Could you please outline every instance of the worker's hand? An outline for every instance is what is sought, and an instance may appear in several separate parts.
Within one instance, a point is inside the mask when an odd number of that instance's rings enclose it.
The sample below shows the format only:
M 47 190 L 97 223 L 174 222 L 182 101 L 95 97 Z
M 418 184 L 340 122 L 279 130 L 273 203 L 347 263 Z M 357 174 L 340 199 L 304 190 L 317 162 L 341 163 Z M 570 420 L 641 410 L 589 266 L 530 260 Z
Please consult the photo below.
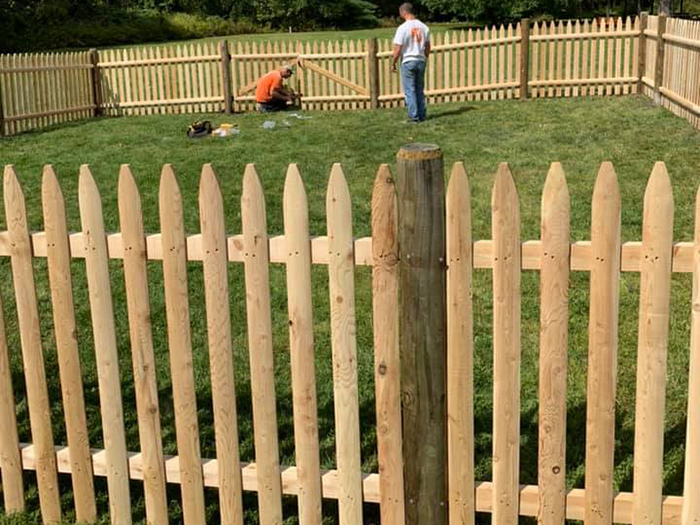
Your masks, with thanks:
M 397 72 L 397 65 L 394 61 L 394 63 L 392 63 L 391 71 L 393 72 Z

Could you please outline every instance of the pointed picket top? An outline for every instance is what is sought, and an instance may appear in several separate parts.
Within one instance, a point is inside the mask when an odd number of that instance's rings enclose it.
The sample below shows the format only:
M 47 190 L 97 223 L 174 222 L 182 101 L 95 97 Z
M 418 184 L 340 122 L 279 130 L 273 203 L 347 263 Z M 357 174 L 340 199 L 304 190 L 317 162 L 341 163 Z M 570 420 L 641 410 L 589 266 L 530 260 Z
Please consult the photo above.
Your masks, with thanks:
M 285 225 L 288 217 L 301 217 L 302 213 L 296 213 L 302 211 L 308 224 L 308 207 L 306 191 L 304 185 L 303 180 L 299 171 L 297 164 L 293 163 L 288 166 L 284 188 L 283 202 L 285 221 Z
M 146 245 L 144 236 L 142 207 L 139 191 L 133 174 L 128 164 L 120 165 L 118 184 L 118 203 L 120 226 L 124 248 L 124 254 L 125 260 L 133 255 L 136 259 L 142 259 L 145 265 L 146 253 Z
M 52 165 L 48 164 L 43 167 L 41 192 L 42 194 L 42 204 L 44 216 L 45 228 L 47 232 L 60 228 L 58 235 L 62 236 L 67 235 L 65 227 L 65 210 L 63 193 Z
M 543 190 L 542 199 L 542 220 L 543 228 L 549 219 L 554 220 L 556 219 L 551 215 L 558 210 L 565 211 L 568 217 L 570 206 L 570 200 L 567 182 L 561 163 L 557 162 L 553 162 L 550 167 Z M 551 224 L 556 227 L 556 221 Z
M 598 172 L 594 186 L 593 197 L 594 203 L 598 199 L 608 201 L 612 203 L 616 203 L 619 208 L 620 200 L 619 187 L 615 170 L 612 163 L 608 161 L 604 161 L 601 165 Z
M 469 181 L 464 166 L 462 162 L 455 162 L 452 168 L 447 190 L 447 197 L 448 203 L 453 199 L 454 204 L 470 204 L 471 192 Z
M 42 201 L 46 203 L 48 198 L 57 199 L 60 205 L 63 205 L 64 200 L 61 188 L 54 169 L 50 163 L 44 166 L 42 174 Z
M 663 212 L 663 213 L 672 215 L 674 205 L 672 188 L 669 176 L 664 162 L 655 162 L 655 164 L 647 184 L 644 197 L 644 204 L 645 215 L 646 217 L 647 211 L 656 214 Z
M 212 165 L 208 163 L 203 165 L 200 179 L 199 190 L 199 204 L 201 217 L 203 221 L 210 217 L 217 217 L 219 214 L 222 218 L 224 213 L 223 204 L 223 199 L 218 179 Z
M 13 165 L 9 164 L 4 167 L 4 189 L 3 191 L 6 214 L 10 215 L 12 210 L 13 215 L 17 215 L 18 210 L 22 210 L 22 215 L 24 215 L 25 203 L 24 195 Z M 8 222 L 7 229 L 11 229 L 12 225 Z M 25 230 L 26 228 L 26 220 L 25 223 Z
M 471 237 L 472 233 L 471 208 L 471 190 L 466 171 L 462 162 L 457 162 L 453 165 L 447 190 L 446 201 L 446 208 L 447 218 L 446 225 L 448 268 L 452 261 L 457 262 L 464 257 L 472 257 Z
M 81 222 L 86 234 L 86 242 L 85 249 L 88 250 L 88 244 L 95 241 L 99 242 L 99 238 L 104 235 L 101 197 L 88 163 L 80 166 L 79 179 L 79 189 L 78 187 Z
M 129 164 L 122 164 L 119 171 L 118 186 L 118 197 L 119 203 L 132 201 L 131 205 L 133 209 L 138 209 L 140 212 L 141 204 L 140 195 L 132 172 Z
M 492 203 L 493 211 L 499 211 L 503 205 L 507 205 L 508 202 L 513 202 L 517 203 L 518 198 L 513 177 L 508 164 L 504 162 L 499 164 L 498 170 L 495 179 L 492 194 Z
M 161 173 L 159 192 L 159 204 L 162 216 L 164 210 L 171 210 L 178 207 L 181 207 L 181 195 L 179 185 L 174 171 L 171 164 L 164 164 Z
M 397 198 L 395 184 L 389 166 L 381 163 L 376 175 L 373 188 L 371 209 L 372 213 L 371 221 L 373 242 L 372 246 L 373 256 L 376 264 L 396 263 L 398 255 L 397 208 Z M 391 257 L 391 260 L 383 260 L 387 257 Z
M 334 252 L 333 246 L 343 246 L 348 243 L 352 244 L 352 233 L 350 228 L 344 228 L 346 224 L 352 225 L 351 206 L 351 200 L 348 186 L 340 163 L 335 163 L 332 168 L 329 180 L 326 199 L 328 227 L 329 231 L 329 249 Z M 333 231 L 332 235 L 329 230 Z
M 243 188 L 241 197 L 242 219 L 243 230 L 245 238 L 244 242 L 248 243 L 246 249 L 247 253 L 254 249 L 257 253 L 257 247 L 262 245 L 257 242 L 258 236 L 267 236 L 267 222 L 265 210 L 265 202 L 263 189 L 257 172 L 254 164 L 247 164 L 245 170 L 243 181 Z

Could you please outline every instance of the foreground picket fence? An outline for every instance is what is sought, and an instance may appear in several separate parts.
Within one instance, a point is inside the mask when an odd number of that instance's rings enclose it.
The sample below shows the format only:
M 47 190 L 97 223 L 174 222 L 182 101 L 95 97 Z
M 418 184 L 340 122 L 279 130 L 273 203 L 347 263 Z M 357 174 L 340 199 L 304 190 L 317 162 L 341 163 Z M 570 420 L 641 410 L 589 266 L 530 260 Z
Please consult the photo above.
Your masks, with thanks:
M 129 115 L 247 111 L 254 109 L 254 91 L 258 77 L 284 63 L 297 63 L 299 68 L 291 83 L 303 94 L 302 109 L 341 110 L 398 106 L 404 103 L 399 75 L 390 70 L 392 45 L 389 39 L 359 41 L 234 43 L 227 42 L 129 48 L 73 53 L 0 55 L 0 134 L 12 134 L 56 123 L 99 115 Z M 435 33 L 426 75 L 426 93 L 430 102 L 524 98 L 605 96 L 641 93 L 653 98 L 698 127 L 700 123 L 700 22 L 645 15 L 637 17 L 531 23 L 526 19 L 518 23 L 473 30 Z
M 404 474 L 417 456 L 402 448 L 402 375 L 399 354 L 399 252 L 396 184 L 387 164 L 378 169 L 372 200 L 372 238 L 353 239 L 350 193 L 340 164 L 333 165 L 327 189 L 327 236 L 310 237 L 305 186 L 295 164 L 288 169 L 284 192 L 284 235 L 268 237 L 263 189 L 253 164 L 246 167 L 241 200 L 242 234 L 225 234 L 223 198 L 212 166 L 204 165 L 199 186 L 200 233 L 187 235 L 182 221 L 184 204 L 173 168 L 163 166 L 159 193 L 160 233 L 145 235 L 139 193 L 129 166 L 122 166 L 117 189 L 121 232 L 105 235 L 100 194 L 88 166 L 81 167 L 78 193 L 82 231 L 68 234 L 62 191 L 51 165 L 44 168 L 42 193 L 45 232 L 29 232 L 23 191 L 13 167 L 5 166 L 3 194 L 8 231 L 0 232 L 0 255 L 11 261 L 32 442 L 19 442 L 5 324 L 0 324 L 0 461 L 5 512 L 25 509 L 24 470 L 36 471 L 42 518 L 48 523 L 62 517 L 57 473 L 71 474 L 77 520 L 91 521 L 96 515 L 94 476 L 107 477 L 112 524 L 132 523 L 129 480 L 143 480 L 148 522 L 168 523 L 166 483 L 180 484 L 184 524 L 204 523 L 204 490 L 217 487 L 222 523 L 243 524 L 242 491 L 257 491 L 260 523 L 282 523 L 282 494 L 297 495 L 301 524 L 321 524 L 323 497 L 338 500 L 339 524 L 362 524 L 363 502 L 381 504 L 382 524 L 405 523 L 404 508 L 411 495 Z M 552 163 L 542 194 L 541 240 L 520 241 L 519 200 L 507 163 L 499 167 L 492 193 L 492 240 L 472 239 L 470 186 L 463 166 L 457 162 L 452 169 L 445 200 L 446 356 L 446 440 L 447 502 L 451 524 L 473 524 L 475 512 L 492 512 L 496 524 L 516 523 L 518 516 L 536 516 L 543 524 L 561 524 L 565 518 L 595 523 L 636 523 L 692 525 L 700 519 L 700 192 L 696 206 L 696 234 L 693 242 L 672 242 L 674 199 L 664 163 L 655 165 L 645 193 L 642 242 L 620 242 L 620 198 L 615 171 L 610 163 L 601 164 L 593 194 L 591 240 L 572 242 L 569 235 L 569 196 L 562 166 Z M 684 495 L 662 496 L 664 413 L 671 272 L 693 273 L 692 316 Z M 613 493 L 619 281 L 621 271 L 640 272 L 638 371 L 633 493 Z M 590 271 L 590 300 L 585 489 L 566 490 L 565 477 L 568 293 L 570 271 Z M 539 485 L 519 485 L 520 399 L 520 271 L 539 270 L 541 282 Z M 494 347 L 493 481 L 474 479 L 472 272 L 480 268 L 493 271 Z M 361 472 L 354 281 L 354 265 L 372 265 L 378 473 Z M 320 469 L 314 359 L 311 264 L 328 265 L 336 440 L 335 469 Z M 280 465 L 272 346 L 269 263 L 286 264 L 296 465 Z M 229 263 L 244 263 L 256 463 L 240 461 L 227 276 Z M 187 275 L 189 261 L 202 261 L 217 458 L 201 458 L 193 369 Z M 105 450 L 90 448 L 77 342 L 71 261 L 85 260 L 96 358 Z M 147 261 L 162 261 L 177 446 L 177 456 L 164 455 L 149 300 Z M 109 267 L 109 259 L 123 260 L 140 444 L 140 451 L 127 451 Z M 32 261 L 47 260 L 67 443 L 54 442 Z

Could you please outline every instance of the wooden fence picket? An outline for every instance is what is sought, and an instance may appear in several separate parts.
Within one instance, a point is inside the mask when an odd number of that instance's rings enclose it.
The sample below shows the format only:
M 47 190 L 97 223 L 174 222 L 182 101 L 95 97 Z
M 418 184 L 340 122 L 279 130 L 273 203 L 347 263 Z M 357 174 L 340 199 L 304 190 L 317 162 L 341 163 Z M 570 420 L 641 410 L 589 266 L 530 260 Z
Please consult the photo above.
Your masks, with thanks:
M 111 521 L 113 525 L 130 525 L 132 521 L 127 455 L 115 328 L 108 263 L 107 244 L 103 221 L 101 199 L 93 177 L 88 166 L 84 165 L 80 168 L 79 187 L 79 197 L 81 224 L 85 241 L 84 248 L 86 269 L 97 369 L 103 431 L 108 470 L 107 472 Z
M 4 504 L 4 512 L 8 514 L 25 511 L 24 493 L 23 470 L 18 434 L 15 399 L 10 364 L 10 357 L 7 339 L 2 300 L 0 296 L 0 425 L 3 429 L 3 433 L 0 439 L 0 479 L 2 483 L 2 493 Z
M 334 164 L 329 179 L 326 203 L 328 231 L 329 275 L 332 350 L 333 356 L 333 386 L 334 394 L 337 464 L 340 481 L 339 510 L 341 525 L 360 525 L 362 521 L 362 495 L 357 362 L 354 281 L 354 246 L 352 234 L 352 211 L 349 190 L 340 164 Z
M 382 524 L 405 523 L 401 421 L 399 336 L 398 297 L 398 274 L 397 199 L 394 181 L 388 165 L 382 163 L 375 178 L 372 199 L 373 298 L 375 389 L 377 421 L 377 442 L 380 479 L 380 511 Z
M 674 205 L 671 185 L 665 165 L 657 161 L 649 179 L 644 198 L 644 215 L 642 233 L 642 251 L 639 314 L 634 463 L 634 522 L 652 525 L 662 525 L 662 505 L 665 401 L 666 395 L 666 366 L 668 341 Z
M 245 170 L 241 200 L 241 212 L 243 236 L 247 316 L 255 446 L 259 485 L 258 498 L 261 523 L 282 523 L 281 480 L 279 454 L 272 340 L 269 271 L 269 255 L 266 212 L 263 190 L 254 165 L 248 164 Z
M 697 460 L 700 455 L 700 401 L 700 346 L 700 188 L 696 191 L 695 212 L 695 224 L 693 254 L 693 285 L 692 296 L 688 391 L 688 402 L 687 425 L 685 448 L 685 463 L 683 501 L 681 525 L 691 525 L 700 521 L 700 485 L 697 481 L 700 476 L 700 464 Z
M 4 172 L 4 200 L 7 225 L 11 247 L 11 262 L 26 385 L 27 401 L 29 409 L 31 432 L 37 460 L 37 481 L 42 519 L 44 523 L 52 523 L 61 520 L 61 512 L 56 460 L 43 355 L 43 348 L 40 329 L 32 260 L 32 251 L 26 213 L 25 199 L 14 169 L 12 165 L 6 165 Z
M 617 343 L 619 298 L 621 209 L 619 189 L 615 172 L 611 163 L 605 161 L 600 167 L 593 191 L 591 233 L 592 262 L 590 280 L 589 347 L 588 357 L 586 446 L 585 519 L 587 525 L 609 525 L 613 520 L 613 477 L 616 379 L 617 375 Z
M 449 518 L 451 525 L 473 525 L 475 521 L 474 434 L 473 324 L 472 295 L 472 267 L 473 261 L 470 186 L 463 163 L 455 163 L 452 169 L 446 196 L 446 246 L 447 268 L 446 282 L 447 298 L 447 403 Z
M 497 172 L 492 194 L 492 231 L 494 247 L 493 280 L 494 311 L 493 316 L 493 331 L 494 407 L 499 407 L 493 413 L 493 520 L 496 525 L 514 525 L 518 523 L 519 507 L 520 382 L 520 274 L 521 270 L 520 237 L 520 220 L 518 196 L 510 170 L 506 163 L 501 163 Z
M 88 434 L 78 345 L 71 273 L 71 256 L 69 247 L 63 195 L 53 168 L 48 164 L 44 169 L 42 183 L 42 199 L 47 248 L 47 262 L 54 322 L 54 328 L 66 425 L 67 440 L 70 451 L 73 494 L 75 502 L 76 520 L 83 522 L 94 522 L 97 518 L 93 477 L 93 469 Z
M 213 407 L 218 465 L 220 510 L 222 524 L 243 525 L 242 483 L 240 467 L 239 438 L 238 431 L 229 300 L 227 242 L 225 232 L 223 200 L 217 179 L 211 164 L 204 164 L 200 180 L 199 197 L 200 220 L 202 235 L 204 284 Z
M 552 163 L 544 187 L 542 199 L 541 240 L 542 262 L 540 272 L 540 328 L 539 437 L 538 470 L 539 500 L 538 521 L 539 525 L 563 525 L 566 514 L 566 416 L 568 317 L 568 297 L 570 258 L 570 206 L 568 189 L 564 173 L 559 163 Z
M 203 525 L 205 521 L 202 469 L 193 364 L 187 280 L 187 260 L 182 197 L 172 166 L 166 164 L 162 170 L 159 193 L 159 206 L 163 247 L 163 276 L 165 291 L 166 312 L 176 433 L 182 496 L 184 525 Z
M 299 521 L 311 525 L 320 525 L 322 518 L 321 508 L 322 500 L 315 370 L 313 366 L 314 352 L 311 264 L 311 243 L 309 235 L 307 198 L 302 179 L 296 164 L 291 164 L 287 172 L 284 191 L 284 214 L 288 300 L 290 349 L 294 415 L 294 430 L 299 489 Z
M 132 172 L 127 164 L 120 168 L 118 186 L 118 200 L 120 227 L 124 245 L 124 274 L 137 412 L 144 477 L 144 489 L 147 521 L 155 525 L 168 525 L 168 515 L 165 470 L 163 454 L 159 404 L 150 310 L 146 246 L 143 225 L 141 199 Z

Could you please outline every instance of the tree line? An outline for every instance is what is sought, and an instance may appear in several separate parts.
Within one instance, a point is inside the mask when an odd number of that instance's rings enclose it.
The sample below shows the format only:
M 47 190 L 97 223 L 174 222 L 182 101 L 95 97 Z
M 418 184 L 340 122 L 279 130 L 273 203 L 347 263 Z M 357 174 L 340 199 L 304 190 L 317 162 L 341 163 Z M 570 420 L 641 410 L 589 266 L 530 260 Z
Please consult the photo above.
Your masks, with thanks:
M 308 30 L 365 28 L 394 23 L 401 0 L 0 0 L 0 52 L 45 48 L 80 47 L 175 39 L 270 30 Z M 578 18 L 609 14 L 635 14 L 642 10 L 683 9 L 683 2 L 700 2 L 700 0 L 414 0 L 413 4 L 421 18 L 430 21 L 463 21 L 477 24 L 512 21 L 525 17 Z

